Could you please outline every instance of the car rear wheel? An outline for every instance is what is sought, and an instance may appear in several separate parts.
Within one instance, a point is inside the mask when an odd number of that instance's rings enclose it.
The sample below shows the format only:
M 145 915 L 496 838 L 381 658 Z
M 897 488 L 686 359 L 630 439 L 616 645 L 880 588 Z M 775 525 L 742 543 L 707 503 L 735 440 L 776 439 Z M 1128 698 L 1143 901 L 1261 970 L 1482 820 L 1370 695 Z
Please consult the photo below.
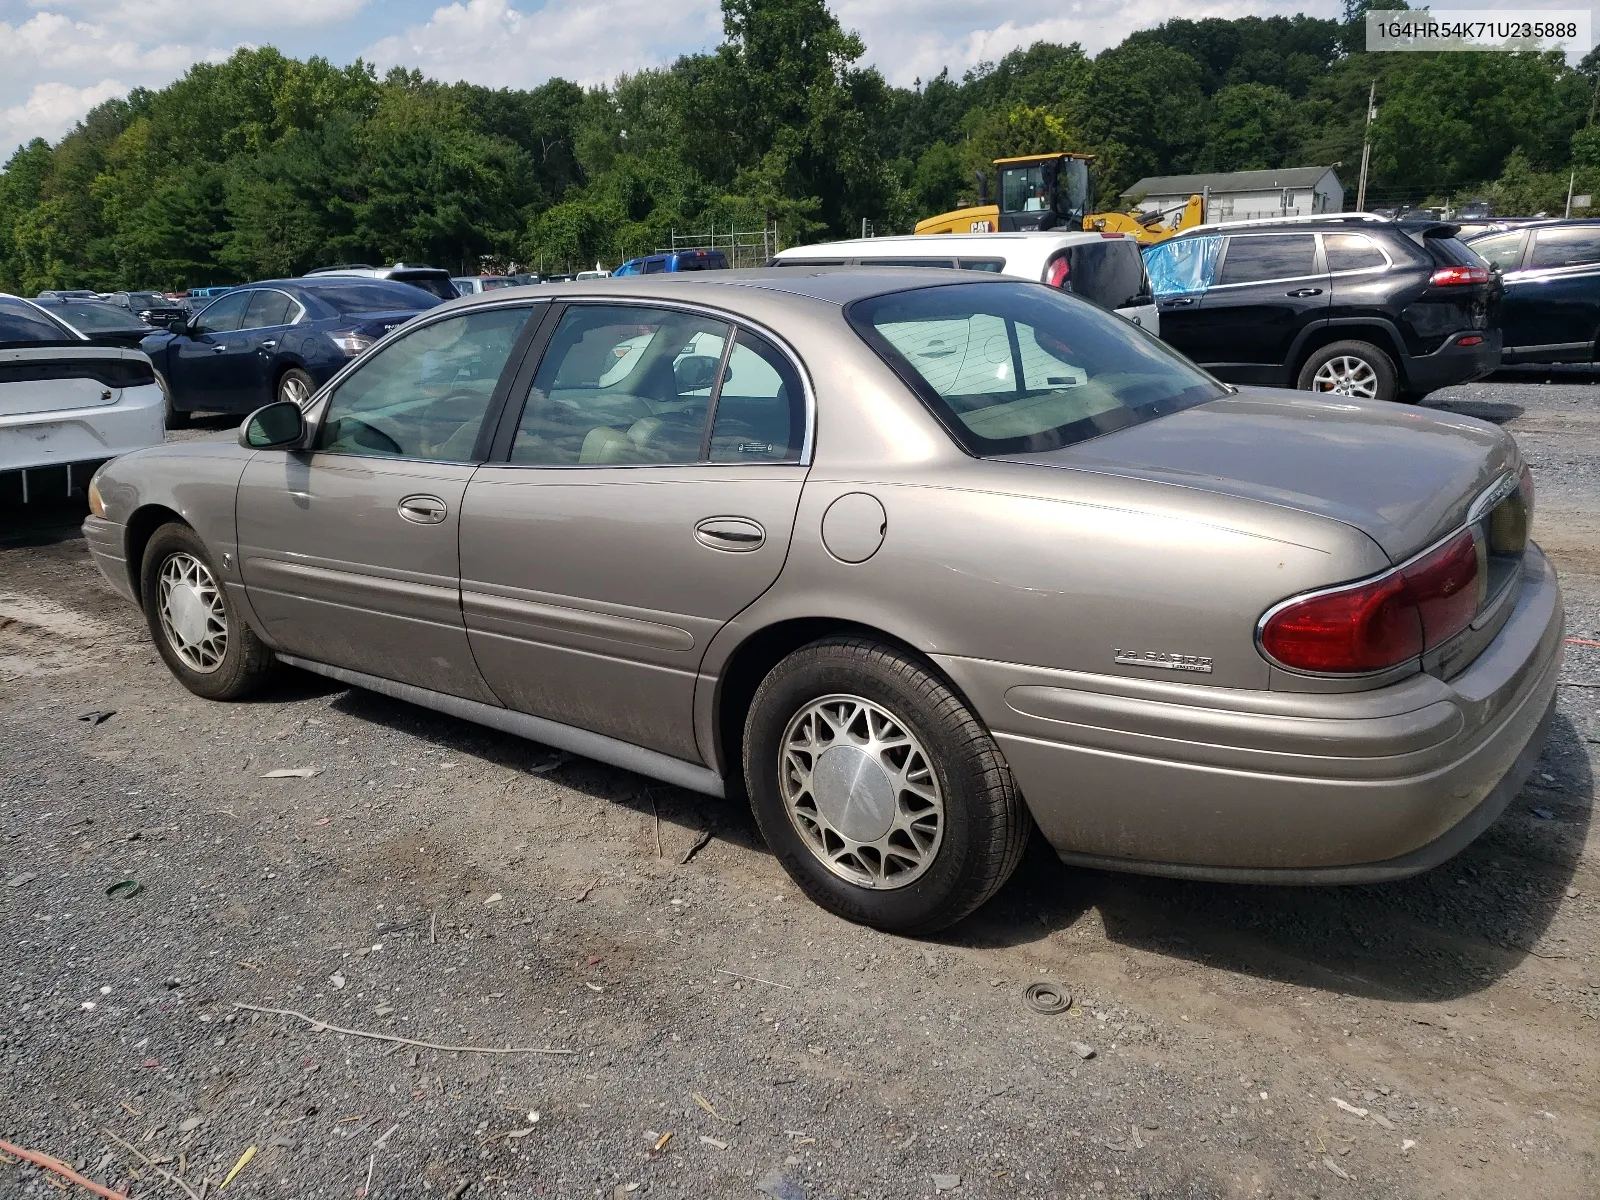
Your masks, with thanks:
M 274 675 L 280 667 L 272 652 L 235 612 L 202 541 L 189 526 L 174 522 L 160 527 L 147 542 L 141 573 L 143 604 L 150 632 L 161 656 L 175 677 L 194 693 L 210 700 L 237 700 L 251 695 Z
M 978 908 L 1004 884 L 1020 861 L 1031 823 L 999 749 L 978 719 L 939 678 L 907 652 L 862 638 L 833 638 L 811 644 L 786 658 L 765 678 L 753 698 L 745 729 L 745 782 L 758 823 L 770 848 L 797 884 L 818 904 L 843 918 L 896 933 L 925 934 L 944 928 Z
M 308 372 L 298 368 L 290 368 L 279 379 L 277 390 L 277 400 L 281 402 L 291 402 L 303 407 L 310 398 L 314 390 L 314 381 Z
M 163 373 L 158 370 L 154 372 L 156 381 L 163 397 L 165 416 L 165 425 L 167 429 L 185 428 L 191 424 L 191 413 L 174 407 L 172 392 L 170 386 Z
M 1302 367 L 1297 380 L 1299 389 L 1364 399 L 1396 400 L 1399 391 L 1397 372 L 1390 357 L 1371 343 L 1351 340 L 1332 343 L 1315 351 Z

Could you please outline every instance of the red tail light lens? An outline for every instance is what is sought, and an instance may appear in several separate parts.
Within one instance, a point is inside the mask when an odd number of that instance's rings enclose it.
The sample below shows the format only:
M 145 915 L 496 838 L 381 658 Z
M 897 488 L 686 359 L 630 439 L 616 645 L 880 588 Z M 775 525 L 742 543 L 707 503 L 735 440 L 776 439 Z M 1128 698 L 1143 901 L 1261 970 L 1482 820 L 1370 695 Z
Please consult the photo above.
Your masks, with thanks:
M 1044 281 L 1051 286 L 1059 288 L 1065 285 L 1069 275 L 1069 266 L 1066 256 L 1062 255 L 1051 260 L 1046 267 Z
M 1269 615 L 1259 633 L 1262 649 L 1277 663 L 1293 670 L 1346 674 L 1368 673 L 1399 665 L 1449 640 L 1472 623 L 1488 581 L 1479 545 L 1471 530 L 1465 530 L 1445 544 L 1401 568 L 1363 582 L 1285 602 Z
M 1441 267 L 1432 273 L 1429 282 L 1431 286 L 1454 286 L 1486 283 L 1489 279 L 1488 268 L 1476 266 L 1457 266 Z

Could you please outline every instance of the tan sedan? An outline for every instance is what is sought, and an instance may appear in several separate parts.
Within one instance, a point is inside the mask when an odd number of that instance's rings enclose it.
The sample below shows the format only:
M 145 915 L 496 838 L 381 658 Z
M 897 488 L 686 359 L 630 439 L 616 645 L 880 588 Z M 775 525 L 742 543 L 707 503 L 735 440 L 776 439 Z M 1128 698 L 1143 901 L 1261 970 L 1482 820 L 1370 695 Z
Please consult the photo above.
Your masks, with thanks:
M 105 577 L 146 612 L 154 642 L 181 683 L 219 701 L 248 695 L 284 662 L 713 795 L 748 797 L 773 852 L 808 895 L 847 918 L 905 932 L 933 931 L 971 912 L 1005 883 L 1035 823 L 1067 863 L 1209 879 L 1303 883 L 1383 880 L 1426 869 L 1459 849 L 1498 816 L 1539 753 L 1561 656 L 1562 602 L 1552 569 L 1527 536 L 1533 486 L 1512 439 L 1489 424 L 1402 406 L 1223 386 L 1130 323 L 1042 285 L 953 271 L 789 269 L 502 289 L 432 309 L 382 340 L 300 407 L 268 405 L 232 437 L 143 450 L 112 462 L 94 480 L 86 535 Z

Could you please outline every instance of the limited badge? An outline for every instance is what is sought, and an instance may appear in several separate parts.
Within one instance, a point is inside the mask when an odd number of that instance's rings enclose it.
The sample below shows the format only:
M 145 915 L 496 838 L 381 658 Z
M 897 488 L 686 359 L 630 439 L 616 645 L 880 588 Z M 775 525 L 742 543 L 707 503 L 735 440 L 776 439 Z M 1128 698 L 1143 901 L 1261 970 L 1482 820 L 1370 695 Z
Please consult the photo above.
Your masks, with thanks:
M 1126 650 L 1114 648 L 1114 660 L 1117 664 L 1149 667 L 1161 669 L 1205 673 L 1213 672 L 1213 661 L 1211 657 L 1185 654 L 1175 652 Z

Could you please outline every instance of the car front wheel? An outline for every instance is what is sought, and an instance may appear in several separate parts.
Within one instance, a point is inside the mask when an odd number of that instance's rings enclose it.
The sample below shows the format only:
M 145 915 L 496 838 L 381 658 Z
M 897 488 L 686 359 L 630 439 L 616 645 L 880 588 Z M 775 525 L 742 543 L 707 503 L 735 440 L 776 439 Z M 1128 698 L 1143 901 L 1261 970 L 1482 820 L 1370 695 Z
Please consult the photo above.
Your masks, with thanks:
M 315 389 L 312 377 L 305 371 L 299 368 L 290 368 L 279 379 L 276 399 L 280 402 L 291 402 L 303 407 L 310 398 Z
M 1013 873 L 1025 847 L 1031 822 L 998 747 L 974 714 L 934 673 L 907 652 L 864 638 L 833 638 L 805 646 L 775 667 L 755 693 L 745 727 L 745 780 L 756 818 L 768 844 L 795 882 L 818 904 L 846 919 L 900 934 L 930 934 L 961 919 L 989 899 Z
M 1332 343 L 1313 352 L 1299 372 L 1297 385 L 1299 389 L 1364 399 L 1396 400 L 1399 392 L 1398 374 L 1390 357 L 1371 343 L 1351 340 Z
M 191 527 L 175 522 L 158 528 L 147 543 L 142 566 L 142 598 L 148 625 L 156 647 L 174 676 L 195 694 L 214 700 L 238 700 L 255 692 L 276 673 L 279 665 L 272 652 L 236 613 L 219 579 L 205 545 Z

